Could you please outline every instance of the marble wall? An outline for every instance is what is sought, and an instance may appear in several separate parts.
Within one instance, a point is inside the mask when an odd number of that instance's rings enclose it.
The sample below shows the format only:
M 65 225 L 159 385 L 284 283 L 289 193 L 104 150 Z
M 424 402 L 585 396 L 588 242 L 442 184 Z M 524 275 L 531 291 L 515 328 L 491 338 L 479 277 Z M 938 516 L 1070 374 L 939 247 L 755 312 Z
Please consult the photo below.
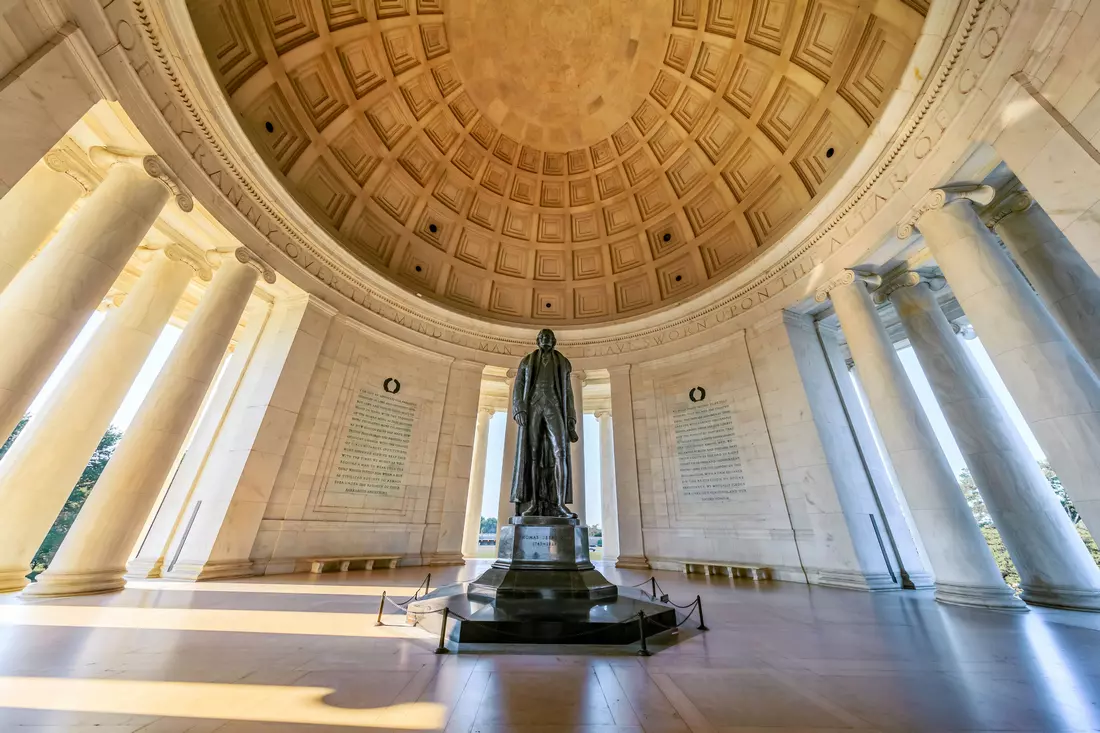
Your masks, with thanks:
M 328 332 L 314 370 L 309 374 L 303 403 L 282 460 L 250 555 L 254 572 L 279 573 L 303 568 L 308 557 L 383 554 L 400 556 L 402 564 L 461 562 L 461 538 L 482 366 L 441 356 L 390 339 L 347 319 L 338 319 Z M 365 400 L 385 403 L 400 400 L 412 423 L 397 485 L 383 492 L 348 490 L 340 475 L 353 422 L 360 419 L 355 406 Z M 397 394 L 387 394 L 382 385 L 391 377 L 401 382 Z
M 876 528 L 886 532 L 825 359 L 810 322 L 806 327 L 813 340 L 792 338 L 802 333 L 776 313 L 750 330 L 678 356 L 636 365 L 630 369 L 645 551 L 652 567 L 678 569 L 688 560 L 770 567 L 775 578 L 864 589 L 893 589 L 901 583 L 895 560 L 884 553 Z M 697 453 L 697 436 L 683 429 L 684 415 L 707 408 L 730 413 L 738 468 L 719 444 L 711 464 L 724 476 L 699 492 L 699 478 L 685 474 L 685 462 Z M 706 398 L 691 403 L 691 390 L 702 387 Z M 833 389 L 830 403 L 819 398 L 824 388 Z M 826 442 L 819 436 L 823 424 L 830 435 Z
M 671 358 L 637 364 L 630 371 L 645 553 L 652 567 L 678 569 L 684 560 L 720 560 L 772 567 L 776 578 L 804 581 L 778 470 L 744 331 L 712 344 Z M 689 391 L 698 386 L 707 390 L 705 400 L 694 405 L 727 403 L 733 418 L 733 437 L 739 454 L 743 483 L 717 501 L 700 501 L 684 494 L 680 483 L 674 411 L 690 404 Z

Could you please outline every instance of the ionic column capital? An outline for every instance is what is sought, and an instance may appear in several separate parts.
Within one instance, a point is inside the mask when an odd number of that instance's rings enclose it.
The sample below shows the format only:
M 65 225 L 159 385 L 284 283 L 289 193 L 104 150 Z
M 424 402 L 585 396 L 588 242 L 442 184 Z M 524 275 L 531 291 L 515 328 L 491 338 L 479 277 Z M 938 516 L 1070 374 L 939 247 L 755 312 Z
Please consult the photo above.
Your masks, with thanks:
M 946 285 L 946 281 L 941 275 L 917 270 L 909 270 L 902 268 L 887 274 L 881 285 L 873 294 L 873 299 L 876 304 L 881 304 L 887 301 L 893 293 L 904 288 L 913 287 L 922 283 L 927 284 L 932 291 L 942 290 Z
M 479 417 L 483 415 L 490 418 L 498 411 L 494 407 L 486 405 L 478 407 L 478 415 Z
M 83 196 L 91 193 L 99 183 L 101 176 L 76 146 L 69 138 L 65 138 L 58 146 L 48 152 L 43 159 L 44 164 L 53 171 L 67 176 L 79 185 L 83 191 Z
M 912 236 L 914 228 L 919 229 L 919 221 L 922 216 L 929 211 L 941 209 L 948 204 L 962 200 L 967 200 L 984 206 L 992 202 L 996 194 L 992 187 L 984 184 L 950 184 L 942 187 L 933 189 L 927 193 L 898 226 L 897 237 L 902 240 L 907 240 Z
M 1034 199 L 1026 190 L 1015 190 L 993 204 L 985 213 L 985 222 L 989 229 L 993 230 L 1002 220 L 1013 214 L 1026 212 L 1034 203 Z
M 173 262 L 180 262 L 189 266 L 201 280 L 208 282 L 212 279 L 213 272 L 204 255 L 199 253 L 184 245 L 178 243 L 174 243 L 169 245 L 162 250 L 165 257 Z
M 957 336 L 967 341 L 974 340 L 976 337 L 976 333 L 972 325 L 968 324 L 960 324 L 956 322 L 951 322 L 952 329 Z
M 239 247 L 232 251 L 234 258 L 237 262 L 251 267 L 259 273 L 265 282 L 273 285 L 276 281 L 276 275 L 273 269 L 263 260 L 246 247 Z M 210 259 L 212 254 L 217 257 L 220 263 L 220 253 L 208 253 L 208 259 Z
M 594 415 L 598 421 L 604 418 L 611 418 L 611 411 L 607 409 L 602 409 L 594 412 Z
M 120 308 L 125 300 L 127 293 L 117 290 L 113 290 L 103 297 L 97 310 L 107 310 Z
M 818 288 L 815 295 L 815 301 L 821 303 L 829 299 L 829 295 L 831 291 L 843 286 L 850 285 L 858 281 L 863 283 L 871 289 L 876 289 L 882 284 L 882 277 L 872 272 L 853 269 L 846 269 Z
M 96 146 L 89 149 L 89 158 L 95 164 L 104 168 L 109 168 L 115 165 L 128 165 L 141 168 L 146 174 L 162 183 L 169 190 L 177 205 L 183 212 L 191 212 L 194 207 L 193 199 L 162 159 L 154 155 L 141 155 L 106 147 Z

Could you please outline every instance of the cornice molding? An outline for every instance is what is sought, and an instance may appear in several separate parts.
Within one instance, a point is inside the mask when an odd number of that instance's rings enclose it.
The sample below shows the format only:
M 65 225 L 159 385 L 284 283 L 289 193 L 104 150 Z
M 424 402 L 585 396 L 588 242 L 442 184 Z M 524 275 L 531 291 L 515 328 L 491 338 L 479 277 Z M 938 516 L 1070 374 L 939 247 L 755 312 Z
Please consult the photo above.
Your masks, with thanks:
M 571 356 L 619 360 L 632 353 L 663 349 L 673 342 L 713 329 L 731 333 L 743 327 L 745 315 L 806 279 L 825 275 L 821 264 L 862 230 L 905 186 L 912 172 L 939 143 L 979 81 L 983 80 L 1016 15 L 1015 7 L 984 0 L 971 0 L 950 13 L 948 0 L 935 0 L 918 49 L 923 55 L 919 74 L 912 59 L 906 72 L 910 77 L 927 79 L 919 90 L 895 94 L 880 124 L 899 125 L 893 137 L 884 137 L 878 150 L 864 149 L 852 167 L 865 166 L 863 176 L 847 193 L 833 189 L 790 234 L 728 281 L 684 303 L 640 319 L 586 328 L 562 329 L 562 349 Z M 204 194 L 215 191 L 222 197 L 211 210 L 234 210 L 259 237 L 310 276 L 374 316 L 389 321 L 388 331 L 420 336 L 492 355 L 520 355 L 528 350 L 532 327 L 492 326 L 416 298 L 361 264 L 333 243 L 330 236 L 280 190 L 260 160 L 243 160 L 221 141 L 225 124 L 236 125 L 190 24 L 185 3 L 113 2 L 103 9 L 128 65 L 111 66 L 112 72 L 129 74 L 123 96 L 139 85 L 163 117 L 165 127 L 179 143 L 173 154 L 190 158 L 189 175 L 205 178 Z M 245 135 L 225 135 L 235 146 Z M 1011 69 L 997 70 L 1007 81 Z M 928 58 L 938 59 L 929 73 Z M 982 38 L 981 53 L 973 52 Z

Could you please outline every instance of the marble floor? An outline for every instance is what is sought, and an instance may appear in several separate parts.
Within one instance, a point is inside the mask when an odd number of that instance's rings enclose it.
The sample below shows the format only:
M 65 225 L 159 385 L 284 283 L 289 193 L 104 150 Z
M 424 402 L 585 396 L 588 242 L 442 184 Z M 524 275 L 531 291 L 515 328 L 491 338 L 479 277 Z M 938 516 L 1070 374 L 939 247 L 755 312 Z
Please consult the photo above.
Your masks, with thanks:
M 67 733 L 332 733 L 371 730 L 424 730 L 556 733 L 560 731 L 733 732 L 848 731 L 1100 731 L 1100 616 L 1041 610 L 1019 615 L 938 606 L 927 593 L 870 594 L 797 585 L 656 573 L 673 601 L 702 596 L 709 632 L 699 632 L 690 620 L 679 634 L 652 643 L 653 657 L 637 657 L 635 648 L 535 647 L 436 656 L 430 635 L 403 625 L 403 616 L 391 607 L 381 628 L 374 625 L 380 592 L 408 596 L 424 576 L 421 568 L 359 573 L 280 576 L 192 585 L 145 581 L 113 595 L 39 601 L 0 596 L 0 732 Z M 469 567 L 435 569 L 432 586 L 477 572 Z M 649 574 L 605 570 L 616 582 L 636 584 Z

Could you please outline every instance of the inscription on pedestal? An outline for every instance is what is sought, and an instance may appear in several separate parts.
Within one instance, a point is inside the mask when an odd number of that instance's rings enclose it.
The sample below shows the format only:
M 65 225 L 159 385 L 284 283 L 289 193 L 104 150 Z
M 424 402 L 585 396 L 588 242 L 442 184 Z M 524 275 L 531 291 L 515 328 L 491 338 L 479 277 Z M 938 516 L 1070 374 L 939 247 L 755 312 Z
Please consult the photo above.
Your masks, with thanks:
M 686 501 L 716 504 L 732 502 L 736 496 L 746 494 L 747 490 L 734 428 L 733 412 L 725 400 L 692 403 L 678 407 L 672 413 L 675 428 L 677 461 L 679 470 L 681 496 Z
M 403 479 L 418 405 L 387 394 L 382 394 L 363 389 L 359 392 L 352 410 L 352 416 L 329 490 L 333 492 L 399 499 L 403 494 Z

